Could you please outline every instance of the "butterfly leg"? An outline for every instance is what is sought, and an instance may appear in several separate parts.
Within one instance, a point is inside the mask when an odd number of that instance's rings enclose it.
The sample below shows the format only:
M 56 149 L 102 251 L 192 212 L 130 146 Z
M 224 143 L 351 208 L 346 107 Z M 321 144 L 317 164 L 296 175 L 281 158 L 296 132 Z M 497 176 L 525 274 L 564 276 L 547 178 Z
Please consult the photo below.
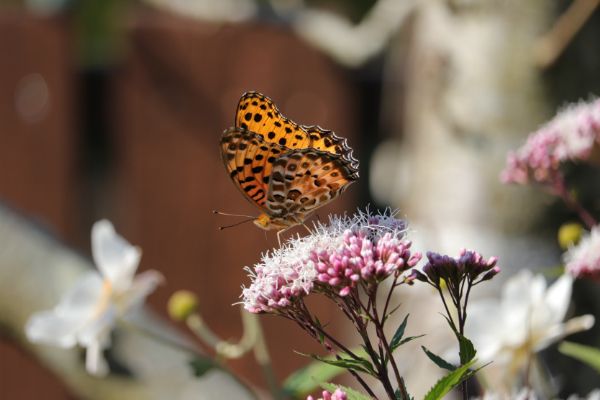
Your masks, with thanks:
M 302 226 L 306 229 L 309 234 L 313 234 L 313 233 L 308 226 L 304 223 L 302 223 Z

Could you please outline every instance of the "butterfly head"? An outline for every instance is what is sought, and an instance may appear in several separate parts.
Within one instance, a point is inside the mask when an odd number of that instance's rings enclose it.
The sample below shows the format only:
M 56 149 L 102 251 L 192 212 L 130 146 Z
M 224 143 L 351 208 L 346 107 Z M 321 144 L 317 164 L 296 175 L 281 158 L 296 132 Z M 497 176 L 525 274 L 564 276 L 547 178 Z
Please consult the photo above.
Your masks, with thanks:
M 283 218 L 272 217 L 264 213 L 262 213 L 253 221 L 255 225 L 262 229 L 267 230 L 275 230 L 279 231 L 301 223 L 294 220 Z

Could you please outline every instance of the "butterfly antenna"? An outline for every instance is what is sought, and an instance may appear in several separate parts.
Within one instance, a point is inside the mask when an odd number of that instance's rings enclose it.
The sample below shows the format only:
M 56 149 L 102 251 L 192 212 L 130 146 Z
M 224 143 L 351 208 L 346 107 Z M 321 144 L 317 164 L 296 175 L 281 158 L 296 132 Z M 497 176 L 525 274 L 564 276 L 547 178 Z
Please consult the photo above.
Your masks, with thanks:
M 254 220 L 256 218 L 252 217 L 248 217 L 251 219 L 247 219 L 230 225 L 222 226 L 219 227 L 219 230 L 222 230 L 240 225 Z
M 213 210 L 212 213 L 214 214 L 228 216 L 243 217 L 255 219 L 253 216 L 246 215 L 242 214 L 237 214 L 227 213 L 215 210 Z

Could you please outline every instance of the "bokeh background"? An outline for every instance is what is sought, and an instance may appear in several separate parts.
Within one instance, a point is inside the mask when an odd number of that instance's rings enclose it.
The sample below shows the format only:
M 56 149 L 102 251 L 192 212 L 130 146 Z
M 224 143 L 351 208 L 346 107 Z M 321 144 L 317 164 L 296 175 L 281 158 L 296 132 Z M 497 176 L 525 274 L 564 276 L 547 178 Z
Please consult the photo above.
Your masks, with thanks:
M 238 338 L 242 332 L 238 309 L 231 305 L 239 300 L 240 285 L 248 282 L 243 267 L 257 262 L 260 254 L 276 244 L 276 237 L 249 224 L 221 231 L 217 229 L 236 220 L 211 214 L 212 209 L 235 213 L 257 213 L 231 183 L 221 163 L 218 145 L 221 132 L 232 125 L 237 101 L 245 91 L 257 90 L 271 97 L 285 115 L 302 124 L 318 124 L 347 138 L 360 162 L 360 179 L 340 198 L 317 213 L 322 220 L 331 212 L 352 212 L 357 206 L 395 207 L 414 224 L 415 242 L 425 247 L 454 254 L 461 246 L 482 248 L 486 255 L 499 254 L 507 269 L 558 264 L 559 251 L 553 237 L 557 225 L 573 217 L 552 200 L 525 188 L 506 188 L 497 181 L 507 149 L 515 147 L 562 103 L 600 94 L 600 13 L 590 11 L 553 60 L 542 41 L 573 3 L 598 3 L 593 1 L 429 0 L 272 0 L 184 1 L 56 0 L 3 0 L 0 6 L 0 202 L 86 257 L 89 253 L 89 232 L 93 221 L 108 217 L 128 240 L 144 249 L 141 269 L 159 269 L 168 281 L 149 299 L 150 308 L 165 316 L 165 302 L 176 289 L 189 289 L 199 295 L 203 317 L 222 338 Z M 80 398 L 20 345 L 14 326 L 0 330 L 0 397 L 8 399 L 51 399 Z M 318 353 L 319 349 L 289 321 L 263 318 L 278 378 L 282 379 L 308 361 L 291 350 Z M 251 358 L 230 363 L 233 369 L 255 385 L 266 385 Z M 581 287 L 580 312 L 598 311 L 598 303 L 589 299 L 594 288 Z M 316 304 L 325 319 L 335 321 L 337 315 L 323 304 Z M 592 387 L 581 378 L 569 389 L 587 391 Z M 583 181 L 591 195 L 599 185 L 598 179 Z

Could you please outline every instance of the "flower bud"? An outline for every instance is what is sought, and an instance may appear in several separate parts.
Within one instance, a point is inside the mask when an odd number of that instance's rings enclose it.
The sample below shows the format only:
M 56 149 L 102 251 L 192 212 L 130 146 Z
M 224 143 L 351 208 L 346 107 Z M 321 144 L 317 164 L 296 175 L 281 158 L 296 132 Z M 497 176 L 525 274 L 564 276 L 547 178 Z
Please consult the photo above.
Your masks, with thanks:
M 582 236 L 583 232 L 583 228 L 581 224 L 577 223 L 566 223 L 561 226 L 558 231 L 558 241 L 561 248 L 565 250 L 572 246 L 577 244 L 580 240 Z
M 179 290 L 172 295 L 169 300 L 167 307 L 169 316 L 174 320 L 178 321 L 182 321 L 186 320 L 189 316 L 196 312 L 198 305 L 198 300 L 196 295 L 192 292 L 185 290 Z

